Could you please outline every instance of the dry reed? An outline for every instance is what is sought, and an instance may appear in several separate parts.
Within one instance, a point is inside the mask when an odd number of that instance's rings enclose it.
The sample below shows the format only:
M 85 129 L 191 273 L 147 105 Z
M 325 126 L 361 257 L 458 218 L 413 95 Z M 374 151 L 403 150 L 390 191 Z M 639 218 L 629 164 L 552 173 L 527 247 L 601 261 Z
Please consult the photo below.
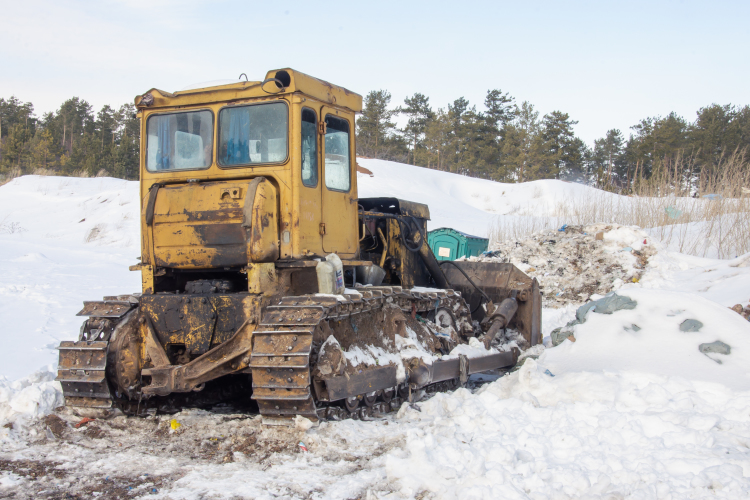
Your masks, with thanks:
M 559 227 L 563 224 L 586 225 L 596 223 L 612 223 L 646 228 L 649 233 L 671 248 L 687 254 L 704 257 L 732 258 L 750 252 L 750 167 L 743 154 L 738 153 L 726 159 L 714 173 L 703 170 L 687 175 L 683 172 L 694 172 L 690 159 L 676 161 L 672 168 L 667 167 L 647 181 L 637 183 L 631 195 L 623 196 L 604 191 L 596 191 L 584 198 L 567 198 L 555 200 L 552 217 L 527 216 L 499 217 L 490 229 L 490 241 L 522 239 L 538 231 Z M 696 186 L 700 186 L 700 193 L 695 192 Z

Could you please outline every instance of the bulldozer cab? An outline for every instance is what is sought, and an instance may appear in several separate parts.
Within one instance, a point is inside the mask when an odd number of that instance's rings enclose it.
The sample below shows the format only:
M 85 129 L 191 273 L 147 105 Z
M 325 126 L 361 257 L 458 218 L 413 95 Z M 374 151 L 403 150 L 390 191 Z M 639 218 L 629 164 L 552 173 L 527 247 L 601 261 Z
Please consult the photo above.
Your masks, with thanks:
M 263 276 L 270 274 L 267 266 L 336 253 L 343 259 L 358 258 L 357 187 L 355 153 L 355 113 L 362 109 L 361 95 L 290 69 L 269 71 L 263 81 L 245 81 L 172 93 L 154 89 L 134 99 L 141 122 L 141 167 L 140 171 L 141 229 L 143 293 L 180 289 L 197 277 L 226 277 L 235 290 L 264 291 Z

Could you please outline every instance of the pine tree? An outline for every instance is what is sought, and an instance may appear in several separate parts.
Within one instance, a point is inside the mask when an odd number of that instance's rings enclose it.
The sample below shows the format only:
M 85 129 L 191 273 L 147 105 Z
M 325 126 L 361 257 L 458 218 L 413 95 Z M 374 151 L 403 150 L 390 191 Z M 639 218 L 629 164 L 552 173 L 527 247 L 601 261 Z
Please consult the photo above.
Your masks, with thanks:
M 358 154 L 371 157 L 382 158 L 386 149 L 385 143 L 395 128 L 395 123 L 391 120 L 399 111 L 388 109 L 392 95 L 386 90 L 370 91 L 364 100 L 362 115 L 357 121 Z
M 503 155 L 502 163 L 509 176 L 517 182 L 522 182 L 542 178 L 552 169 L 553 159 L 548 153 L 548 146 L 541 132 L 541 124 L 538 118 L 539 114 L 528 101 L 524 101 L 520 107 L 516 107 L 516 119 L 505 127 L 502 151 Z
M 560 111 L 555 111 L 544 116 L 541 131 L 548 153 L 550 170 L 544 173 L 545 177 L 558 179 L 566 174 L 581 170 L 581 143 L 577 141 L 572 126 L 579 122 L 570 119 L 569 115 Z
M 420 93 L 416 93 L 411 97 L 406 97 L 404 101 L 406 106 L 400 109 L 400 112 L 408 116 L 408 121 L 406 126 L 403 131 L 406 136 L 409 137 L 411 144 L 412 164 L 416 165 L 417 148 L 422 145 L 422 141 L 429 121 L 434 118 L 434 114 L 429 104 L 429 98 Z
M 31 155 L 34 168 L 48 169 L 53 166 L 55 160 L 53 138 L 51 132 L 46 129 L 39 129 L 32 140 L 30 150 L 31 148 Z
M 610 129 L 603 138 L 595 140 L 594 147 L 591 158 L 591 171 L 595 184 L 600 187 L 611 187 L 618 183 L 622 184 L 623 179 L 618 179 L 618 174 L 620 173 L 625 162 L 624 147 L 624 139 L 620 130 L 616 129 Z
M 506 124 L 510 123 L 515 117 L 515 99 L 507 93 L 503 94 L 499 88 L 492 90 L 488 90 L 484 103 L 487 110 L 484 114 L 491 126 L 500 133 Z

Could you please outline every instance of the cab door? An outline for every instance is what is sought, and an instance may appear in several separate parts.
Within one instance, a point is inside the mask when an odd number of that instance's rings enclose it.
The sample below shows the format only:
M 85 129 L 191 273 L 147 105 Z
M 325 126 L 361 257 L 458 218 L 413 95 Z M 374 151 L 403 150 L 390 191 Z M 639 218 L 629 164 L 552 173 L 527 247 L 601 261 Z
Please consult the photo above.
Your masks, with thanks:
M 353 145 L 354 123 L 346 114 L 330 107 L 322 106 L 320 116 L 321 123 L 320 132 L 321 137 L 322 171 L 323 180 L 321 188 L 322 222 L 320 228 L 323 250 L 328 253 L 337 253 L 340 257 L 349 258 L 355 257 L 358 243 L 357 222 L 357 213 L 356 178 L 353 174 L 355 166 Z

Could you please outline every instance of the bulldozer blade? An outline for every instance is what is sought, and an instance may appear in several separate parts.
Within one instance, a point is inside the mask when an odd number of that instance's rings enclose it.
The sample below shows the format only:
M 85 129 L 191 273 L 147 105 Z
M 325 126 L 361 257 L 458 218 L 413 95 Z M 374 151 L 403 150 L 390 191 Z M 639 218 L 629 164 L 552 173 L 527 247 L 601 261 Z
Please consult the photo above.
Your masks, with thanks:
M 482 290 L 490 299 L 493 303 L 498 304 L 515 293 L 515 297 L 518 302 L 518 309 L 514 317 L 507 326 L 517 329 L 531 346 L 541 343 L 541 295 L 537 280 L 529 277 L 515 266 L 508 263 L 458 261 L 447 261 L 451 265 L 440 265 L 452 288 L 459 291 L 468 304 L 472 311 L 472 319 L 482 322 L 485 316 L 485 309 L 479 306 L 483 299 L 482 295 L 461 271 L 465 272 L 474 284 Z

